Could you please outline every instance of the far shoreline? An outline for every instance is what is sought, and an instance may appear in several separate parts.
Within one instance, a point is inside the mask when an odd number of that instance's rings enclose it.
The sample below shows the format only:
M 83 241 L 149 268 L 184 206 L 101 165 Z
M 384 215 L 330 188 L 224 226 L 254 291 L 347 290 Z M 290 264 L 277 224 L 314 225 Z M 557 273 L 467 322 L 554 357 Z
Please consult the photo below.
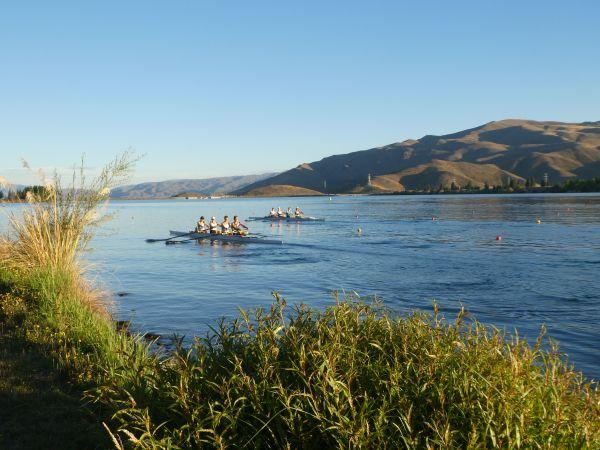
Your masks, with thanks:
M 107 201 L 200 201 L 234 199 L 258 199 L 281 198 L 299 198 L 338 197 L 371 197 L 416 196 L 504 196 L 536 196 L 540 195 L 553 196 L 579 194 L 600 195 L 600 191 L 570 191 L 564 192 L 549 190 L 515 191 L 510 192 L 504 191 L 495 192 L 467 191 L 422 192 L 407 191 L 403 192 L 354 193 L 333 193 L 313 195 L 277 195 L 269 196 L 227 195 L 215 197 L 199 197 L 189 198 L 173 196 L 169 197 L 110 197 Z M 0 199 L 0 204 L 23 204 L 32 203 L 25 200 L 17 199 Z
M 220 196 L 216 198 L 202 197 L 194 198 L 172 197 L 111 197 L 109 201 L 199 201 L 233 199 L 257 199 L 280 198 L 307 198 L 330 197 L 368 197 L 391 196 L 457 196 L 461 195 L 484 196 L 491 196 L 506 195 L 519 196 L 530 195 L 534 196 L 541 195 L 558 195 L 585 194 L 600 194 L 600 191 L 576 191 L 560 192 L 549 190 L 537 190 L 535 191 L 491 192 L 469 191 L 427 192 L 401 192 L 357 193 L 334 193 L 314 195 L 284 195 L 262 196 L 249 196 L 245 195 L 237 196 L 232 195 Z M 9 203 L 15 203 L 13 200 Z

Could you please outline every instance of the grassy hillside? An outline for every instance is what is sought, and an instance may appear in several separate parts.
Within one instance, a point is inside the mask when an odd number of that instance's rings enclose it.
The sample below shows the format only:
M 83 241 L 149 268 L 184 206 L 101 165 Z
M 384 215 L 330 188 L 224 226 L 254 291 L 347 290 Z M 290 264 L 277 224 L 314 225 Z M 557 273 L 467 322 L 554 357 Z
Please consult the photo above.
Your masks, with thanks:
M 249 196 L 259 197 L 294 196 L 305 196 L 322 195 L 322 193 L 317 191 L 300 187 L 287 185 L 269 185 L 267 186 L 259 187 L 252 189 L 245 194 Z
M 502 185 L 509 177 L 516 181 L 525 182 L 523 178 L 513 173 L 503 170 L 492 164 L 480 164 L 464 162 L 457 162 L 434 159 L 429 163 L 410 168 L 396 173 L 374 177 L 371 182 L 372 186 L 376 187 L 384 191 L 400 191 L 416 189 L 421 189 L 426 186 L 436 187 L 440 185 L 449 186 L 454 182 L 456 185 L 463 186 L 471 185 L 476 186 L 482 186 L 486 182 L 490 185 Z
M 429 186 L 450 185 L 453 181 L 458 185 L 483 186 L 486 182 L 491 185 L 506 182 L 509 176 L 516 181 L 531 178 L 541 180 L 546 173 L 551 183 L 555 183 L 571 178 L 590 178 L 600 175 L 600 122 L 586 122 L 577 124 L 556 122 L 541 122 L 511 119 L 488 123 L 482 126 L 443 136 L 428 135 L 418 140 L 410 140 L 373 149 L 328 157 L 320 161 L 302 165 L 290 170 L 240 189 L 238 193 L 245 194 L 270 185 L 290 185 L 322 192 L 340 193 L 354 191 L 367 184 L 369 173 L 372 179 L 372 188 L 381 191 L 402 191 L 408 189 L 425 189 Z

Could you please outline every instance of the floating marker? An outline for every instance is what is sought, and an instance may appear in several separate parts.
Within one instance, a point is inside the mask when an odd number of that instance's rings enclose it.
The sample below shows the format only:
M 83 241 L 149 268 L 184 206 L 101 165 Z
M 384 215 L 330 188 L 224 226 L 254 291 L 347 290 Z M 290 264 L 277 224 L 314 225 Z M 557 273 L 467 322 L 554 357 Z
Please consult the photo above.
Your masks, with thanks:
M 502 236 L 498 235 L 498 237 L 497 235 L 495 239 L 496 241 L 500 241 L 502 240 Z
M 541 219 L 537 219 L 536 222 L 537 224 L 541 224 Z

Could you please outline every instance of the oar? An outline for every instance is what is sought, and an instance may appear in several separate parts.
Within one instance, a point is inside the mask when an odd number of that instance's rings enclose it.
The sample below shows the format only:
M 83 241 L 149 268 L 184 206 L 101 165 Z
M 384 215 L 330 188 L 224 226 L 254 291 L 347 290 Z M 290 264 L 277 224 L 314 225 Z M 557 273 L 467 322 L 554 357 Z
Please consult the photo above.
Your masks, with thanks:
M 165 244 L 168 245 L 180 244 L 184 243 L 188 243 L 196 239 L 185 239 L 187 240 L 175 241 L 165 241 Z
M 182 237 L 189 236 L 189 235 L 194 233 L 193 231 L 188 233 L 175 236 L 165 239 L 146 239 L 146 242 L 149 243 L 164 241 L 170 241 L 170 240 Z
M 265 238 L 272 237 L 261 233 L 247 233 L 246 236 L 252 237 L 256 237 Z

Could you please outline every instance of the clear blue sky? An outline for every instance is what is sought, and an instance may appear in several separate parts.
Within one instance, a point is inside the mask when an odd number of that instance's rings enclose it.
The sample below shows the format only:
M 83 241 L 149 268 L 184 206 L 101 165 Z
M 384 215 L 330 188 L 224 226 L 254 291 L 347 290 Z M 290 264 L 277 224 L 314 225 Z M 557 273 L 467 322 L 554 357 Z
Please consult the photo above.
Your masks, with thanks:
M 333 154 L 369 148 L 428 134 L 444 134 L 506 117 L 569 121 L 600 120 L 600 4 L 596 1 L 419 1 L 147 1 L 105 1 L 99 2 L 4 2 L 0 9 L 0 175 L 19 183 L 31 182 L 31 176 L 19 169 L 21 156 L 35 167 L 70 167 L 85 152 L 89 166 L 98 167 L 128 146 L 146 155 L 137 168 L 134 181 L 257 173 L 282 170 Z

